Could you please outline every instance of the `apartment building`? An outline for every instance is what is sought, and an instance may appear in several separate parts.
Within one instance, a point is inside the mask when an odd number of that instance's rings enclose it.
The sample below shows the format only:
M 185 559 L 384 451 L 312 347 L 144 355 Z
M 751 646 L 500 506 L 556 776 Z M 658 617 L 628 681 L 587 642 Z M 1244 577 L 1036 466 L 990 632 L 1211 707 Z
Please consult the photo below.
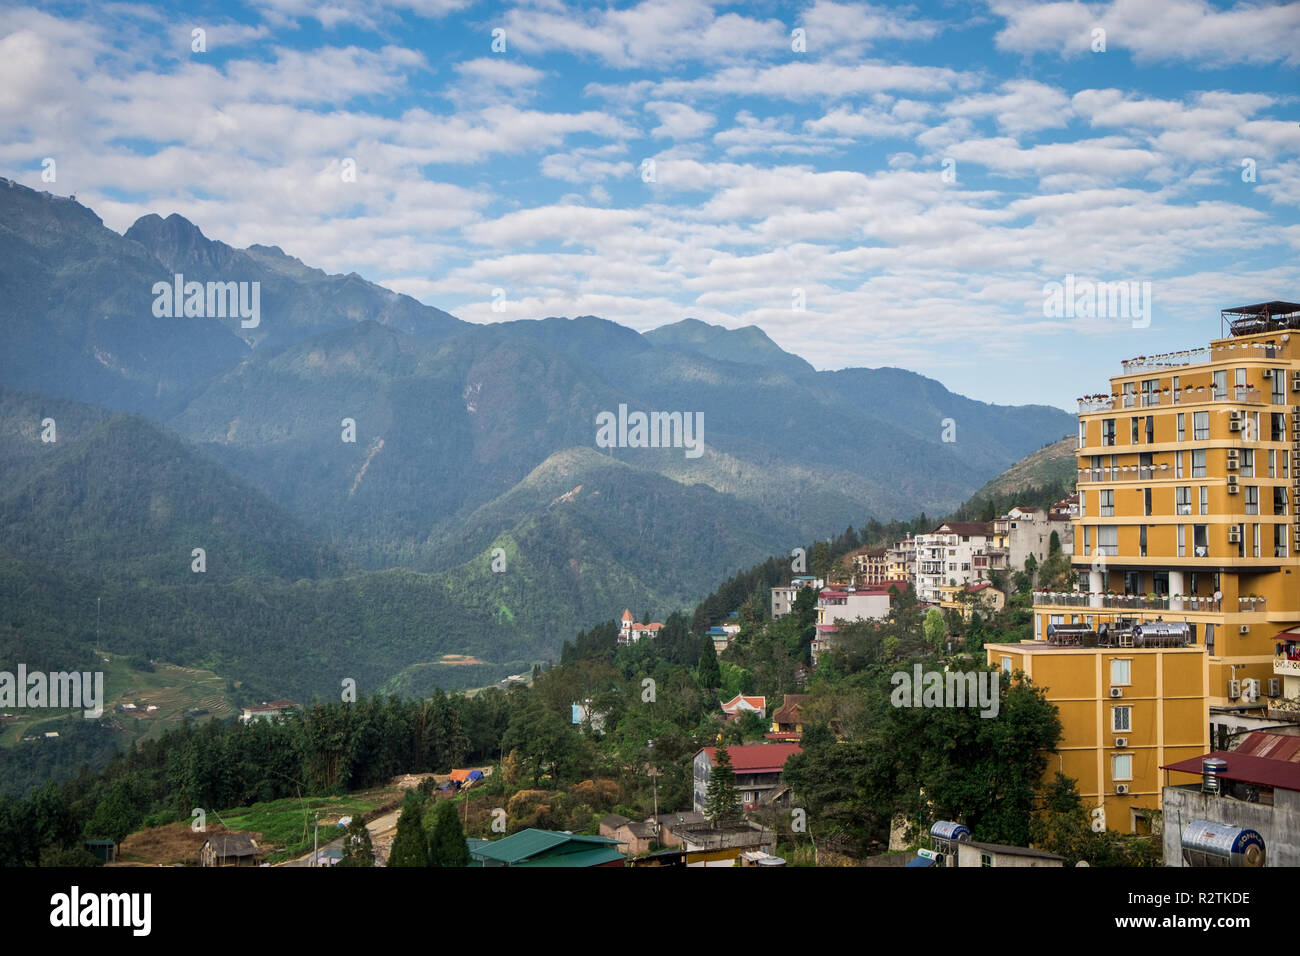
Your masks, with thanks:
M 1131 359 L 1111 381 L 1111 392 L 1079 399 L 1079 509 L 1074 521 L 1073 562 L 1079 582 L 1074 592 L 1035 594 L 1033 644 L 989 646 L 989 659 L 1030 673 L 1062 711 L 1064 772 L 1079 779 L 1082 793 L 1104 809 L 1110 827 L 1140 829 L 1145 810 L 1161 808 L 1156 769 L 1197 755 L 1188 751 L 1264 723 L 1270 713 L 1294 712 L 1300 687 L 1286 682 L 1300 625 L 1300 382 L 1300 303 L 1268 302 L 1222 310 L 1220 335 L 1206 347 Z M 1143 702 L 1125 714 L 1121 696 Z M 1122 749 L 1111 735 L 1127 725 Z
M 1023 571 L 1026 559 L 1032 554 L 1039 565 L 1045 562 L 1050 552 L 1051 535 L 1056 532 L 1062 550 L 1070 554 L 1073 550 L 1073 528 L 1068 512 L 1063 513 L 1055 508 L 1050 510 L 1036 507 L 1016 507 L 993 521 L 993 535 L 988 551 L 991 569 L 1002 571 Z
M 973 584 L 988 581 L 993 533 L 992 522 L 946 522 L 927 534 L 919 534 L 914 538 L 916 555 L 915 576 L 917 597 L 920 601 L 938 604 L 942 599 L 941 587 L 950 584 Z
M 1045 774 L 1050 780 L 1058 770 L 1075 780 L 1085 806 L 1100 811 L 1091 818 L 1119 832 L 1149 833 L 1161 802 L 1164 765 L 1197 757 L 1209 748 L 1209 729 L 1206 720 L 1207 671 L 1205 646 L 1193 643 L 1187 626 L 1148 628 L 1135 636 L 1122 628 L 1099 631 L 1086 624 L 1053 626 L 1044 640 L 1015 644 L 985 644 L 988 663 L 1008 673 L 1024 672 L 1058 709 L 1063 736 Z
M 906 580 L 914 583 L 916 552 L 916 543 L 914 538 L 909 536 L 895 543 L 887 549 L 886 560 L 886 578 L 892 580 Z
M 794 576 L 789 586 L 776 586 L 771 589 L 771 618 L 776 619 L 790 613 L 801 588 L 814 588 L 819 591 L 824 587 L 825 583 L 822 579 L 807 575 Z
M 888 548 L 881 547 L 873 549 L 862 549 L 849 555 L 849 562 L 854 578 L 854 583 L 868 586 L 878 584 L 890 579 L 889 568 Z

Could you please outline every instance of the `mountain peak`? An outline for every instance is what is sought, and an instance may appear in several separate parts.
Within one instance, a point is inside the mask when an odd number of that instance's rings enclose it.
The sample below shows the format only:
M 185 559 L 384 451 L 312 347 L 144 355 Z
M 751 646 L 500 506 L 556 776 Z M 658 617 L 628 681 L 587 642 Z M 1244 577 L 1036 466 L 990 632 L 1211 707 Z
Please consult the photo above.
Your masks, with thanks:
M 642 333 L 655 346 L 683 349 L 713 359 L 763 367 L 798 376 L 814 373 L 815 369 L 807 361 L 782 349 L 759 327 L 751 325 L 736 329 L 710 324 L 695 318 L 686 319 Z

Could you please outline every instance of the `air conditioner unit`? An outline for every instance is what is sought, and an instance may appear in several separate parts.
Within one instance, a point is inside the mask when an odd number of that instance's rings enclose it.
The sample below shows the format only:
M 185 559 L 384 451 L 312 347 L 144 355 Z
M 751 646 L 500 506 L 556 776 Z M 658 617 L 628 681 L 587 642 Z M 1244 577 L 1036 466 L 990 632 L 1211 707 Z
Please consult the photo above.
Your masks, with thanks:
M 1129 785 L 1125 784 L 1116 784 L 1115 791 L 1117 795 L 1127 795 L 1129 792 Z
M 1239 634 L 1243 634 L 1242 635 L 1250 633 L 1250 625 L 1243 624 L 1239 626 Z
M 1115 740 L 1115 747 L 1119 749 L 1127 749 L 1128 745 L 1128 739 L 1125 737 L 1117 737 Z
M 1114 687 L 1110 689 L 1110 696 L 1113 698 L 1119 698 L 1123 697 L 1123 692 L 1122 688 L 1118 687 Z
M 1239 469 L 1239 459 L 1236 457 L 1230 454 L 1227 460 L 1226 465 L 1227 469 L 1231 471 L 1235 471 Z
M 1260 681 L 1256 679 L 1248 679 L 1243 682 L 1243 699 L 1253 702 L 1258 699 L 1260 690 Z
M 1241 697 L 1241 681 L 1237 680 L 1230 680 L 1228 690 L 1228 699 L 1237 699 Z
M 1262 377 L 1266 379 L 1271 379 L 1274 373 L 1274 369 L 1265 367 L 1262 371 Z
M 1273 677 L 1268 679 L 1268 693 L 1270 697 L 1277 697 L 1281 696 L 1281 678 Z
M 1241 543 L 1241 532 L 1236 528 L 1229 528 L 1227 538 L 1229 544 Z
M 1239 484 L 1234 477 L 1230 477 L 1227 486 L 1227 493 L 1235 495 L 1239 493 Z
M 1236 449 L 1227 449 L 1227 457 L 1229 461 L 1236 461 L 1239 457 L 1239 451 Z
M 1238 418 L 1230 418 L 1228 426 L 1230 432 L 1239 432 L 1242 428 L 1242 421 Z

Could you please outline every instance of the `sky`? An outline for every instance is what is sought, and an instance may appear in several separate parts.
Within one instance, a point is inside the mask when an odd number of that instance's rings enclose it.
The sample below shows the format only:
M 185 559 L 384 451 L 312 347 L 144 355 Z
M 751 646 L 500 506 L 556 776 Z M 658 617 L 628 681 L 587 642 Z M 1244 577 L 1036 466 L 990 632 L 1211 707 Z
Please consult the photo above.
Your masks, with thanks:
M 753 325 L 818 368 L 899 366 L 925 374 L 972 398 L 1002 404 L 1043 403 L 1075 411 L 1075 397 L 1106 390 L 1122 359 L 1202 346 L 1219 333 L 1221 308 L 1300 295 L 1300 3 L 1211 3 L 1194 0 L 1022 3 L 1017 0 L 891 5 L 826 2 L 729 4 L 667 0 L 603 4 L 461 0 L 266 0 L 244 3 L 8 3 L 0 7 L 0 174 L 35 188 L 76 197 L 119 233 L 145 213 L 181 213 L 211 237 L 234 245 L 271 244 L 326 272 L 355 273 L 474 322 L 593 314 L 642 331 L 691 317 L 730 328 Z M 1052 309 L 1049 294 L 1068 277 L 1075 292 L 1121 282 L 1150 308 Z

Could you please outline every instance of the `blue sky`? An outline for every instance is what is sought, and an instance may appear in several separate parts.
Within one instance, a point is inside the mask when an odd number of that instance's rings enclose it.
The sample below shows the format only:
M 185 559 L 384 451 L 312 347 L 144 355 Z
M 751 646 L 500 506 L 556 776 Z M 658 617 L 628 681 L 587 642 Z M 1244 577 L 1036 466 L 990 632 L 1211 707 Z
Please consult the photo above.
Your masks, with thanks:
M 231 245 L 272 244 L 327 272 L 355 272 L 474 322 L 595 314 L 643 331 L 690 316 L 732 328 L 753 324 L 819 368 L 894 365 L 920 371 L 977 400 L 1074 406 L 1074 396 L 1103 390 L 1125 357 L 1200 346 L 1219 331 L 1219 308 L 1275 298 L 1300 299 L 1300 3 L 1208 3 L 1197 0 L 1119 0 L 1113 3 L 950 2 L 897 6 L 824 2 L 721 4 L 659 0 L 620 4 L 487 3 L 470 0 L 267 0 L 259 3 L 10 5 L 0 10 L 0 171 L 27 185 L 77 197 L 122 232 L 141 214 L 178 212 Z M 1152 317 L 1047 317 L 1043 286 L 1069 274 L 1081 281 L 1151 283 Z M 41 182 L 46 157 L 55 159 L 55 182 Z

